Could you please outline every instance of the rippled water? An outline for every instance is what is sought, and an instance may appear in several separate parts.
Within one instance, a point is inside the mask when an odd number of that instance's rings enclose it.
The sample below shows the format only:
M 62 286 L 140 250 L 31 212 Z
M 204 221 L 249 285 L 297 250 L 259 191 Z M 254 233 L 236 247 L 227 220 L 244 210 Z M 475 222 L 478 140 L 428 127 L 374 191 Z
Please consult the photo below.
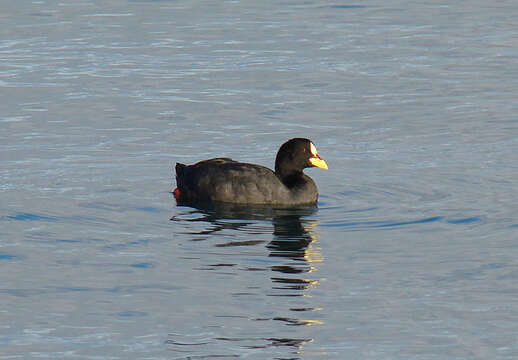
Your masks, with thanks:
M 518 126 L 515 6 L 513 1 L 439 3 L 431 1 L 408 2 L 219 2 L 115 1 L 100 3 L 88 1 L 5 3 L 0 16 L 0 337 L 0 358 L 206 359 L 217 358 L 276 359 L 515 359 L 518 355 L 517 254 L 516 155 Z M 307 169 L 320 188 L 319 207 L 302 209 L 232 208 L 197 209 L 176 204 L 172 195 L 174 161 L 189 163 L 210 157 L 226 156 L 271 167 L 279 144 L 296 135 L 312 138 L 330 170 Z

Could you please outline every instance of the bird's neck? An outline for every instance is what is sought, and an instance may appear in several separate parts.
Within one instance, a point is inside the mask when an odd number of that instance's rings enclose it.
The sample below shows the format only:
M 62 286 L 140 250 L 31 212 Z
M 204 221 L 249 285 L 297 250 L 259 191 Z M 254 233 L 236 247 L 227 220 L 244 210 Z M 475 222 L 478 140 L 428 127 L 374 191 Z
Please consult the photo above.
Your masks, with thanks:
M 283 184 L 289 188 L 295 187 L 295 186 L 299 185 L 302 180 L 303 182 L 303 173 L 301 170 L 285 169 L 287 168 L 276 167 L 276 171 L 275 172 L 277 176 L 281 181 Z

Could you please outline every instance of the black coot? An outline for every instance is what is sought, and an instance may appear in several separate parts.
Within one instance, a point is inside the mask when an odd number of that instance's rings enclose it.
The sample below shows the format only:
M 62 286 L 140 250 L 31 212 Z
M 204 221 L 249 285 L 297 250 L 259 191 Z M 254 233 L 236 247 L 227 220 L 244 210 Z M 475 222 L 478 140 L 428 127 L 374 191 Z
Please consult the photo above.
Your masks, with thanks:
M 275 162 L 275 172 L 263 166 L 259 165 L 238 162 L 228 158 L 217 158 L 201 161 L 192 165 L 176 164 L 176 175 L 177 187 L 174 191 L 175 197 L 179 203 L 192 203 L 217 202 L 239 204 L 254 204 L 287 206 L 316 204 L 318 197 L 318 193 L 316 185 L 312 179 L 303 173 L 304 168 L 311 167 L 328 168 L 326 163 L 318 154 L 315 146 L 310 140 L 302 138 L 294 138 L 284 143 L 278 151 Z

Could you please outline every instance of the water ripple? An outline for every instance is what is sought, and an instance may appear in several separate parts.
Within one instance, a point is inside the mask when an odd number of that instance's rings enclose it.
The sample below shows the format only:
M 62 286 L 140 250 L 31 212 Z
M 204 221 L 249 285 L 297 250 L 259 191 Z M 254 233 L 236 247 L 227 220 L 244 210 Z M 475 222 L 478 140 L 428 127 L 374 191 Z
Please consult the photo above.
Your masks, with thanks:
M 39 215 L 31 213 L 19 213 L 13 216 L 6 216 L 6 218 L 11 220 L 28 221 L 42 221 L 55 222 L 59 221 L 59 218 L 51 216 Z

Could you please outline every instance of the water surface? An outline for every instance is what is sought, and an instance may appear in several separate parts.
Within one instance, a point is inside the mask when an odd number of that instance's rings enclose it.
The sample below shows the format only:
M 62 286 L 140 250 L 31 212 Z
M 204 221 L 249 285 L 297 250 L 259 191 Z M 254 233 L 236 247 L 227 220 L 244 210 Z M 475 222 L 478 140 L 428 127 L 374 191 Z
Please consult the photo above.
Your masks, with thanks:
M 517 141 L 517 43 L 513 1 L 491 3 L 475 0 L 450 4 L 431 2 L 227 2 L 113 1 L 100 4 L 88 1 L 7 3 L 0 16 L 0 249 L 0 358 L 143 359 L 403 359 L 514 359 L 518 356 L 517 255 L 516 157 Z M 311 137 L 330 170 L 308 169 L 321 191 L 317 209 L 199 209 L 177 205 L 170 192 L 174 187 L 172 168 L 175 162 L 191 163 L 208 157 L 225 156 L 272 167 L 277 147 L 291 137 Z

